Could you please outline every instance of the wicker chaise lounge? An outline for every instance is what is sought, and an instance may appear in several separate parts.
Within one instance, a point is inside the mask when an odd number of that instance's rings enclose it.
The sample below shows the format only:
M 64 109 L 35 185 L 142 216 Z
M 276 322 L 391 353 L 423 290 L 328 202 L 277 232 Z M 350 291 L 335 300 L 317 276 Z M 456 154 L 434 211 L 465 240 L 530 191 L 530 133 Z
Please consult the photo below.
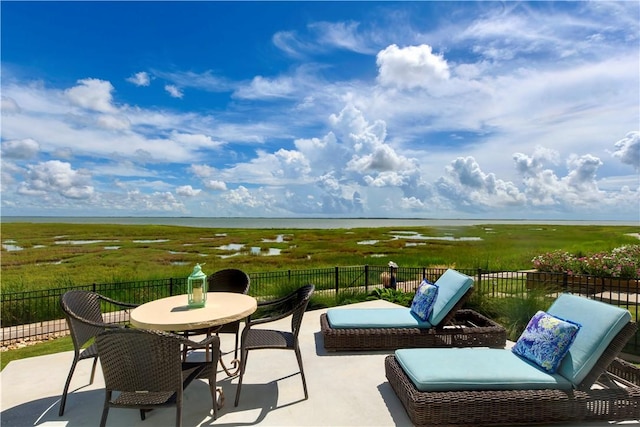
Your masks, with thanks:
M 405 408 L 413 424 L 418 426 L 455 425 L 492 425 L 545 424 L 599 420 L 618 421 L 640 419 L 640 369 L 618 358 L 619 353 L 638 327 L 631 321 L 628 311 L 600 302 L 563 293 L 547 312 L 552 315 L 572 320 L 582 325 L 556 373 L 551 374 L 507 349 L 413 349 L 399 350 L 385 359 L 386 378 Z M 439 366 L 438 371 L 419 368 L 425 362 L 427 367 Z
M 461 308 L 473 290 L 473 279 L 450 268 L 434 283 L 439 286 L 439 292 L 432 312 L 427 323 L 416 320 L 410 315 L 410 309 L 401 307 L 388 309 L 379 308 L 365 309 L 357 309 L 339 308 L 331 309 L 320 317 L 321 330 L 325 350 L 333 351 L 395 350 L 401 348 L 428 347 L 481 347 L 504 348 L 506 341 L 506 332 L 505 328 L 486 317 L 472 310 Z

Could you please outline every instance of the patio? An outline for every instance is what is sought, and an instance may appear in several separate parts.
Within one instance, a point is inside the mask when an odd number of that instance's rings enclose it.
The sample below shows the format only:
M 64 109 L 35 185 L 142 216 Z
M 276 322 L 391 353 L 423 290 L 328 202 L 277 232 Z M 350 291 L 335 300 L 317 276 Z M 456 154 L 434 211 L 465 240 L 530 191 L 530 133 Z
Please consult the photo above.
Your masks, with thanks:
M 344 353 L 327 353 L 323 348 L 319 317 L 326 310 L 316 310 L 305 313 L 300 337 L 300 342 L 310 399 L 303 400 L 303 391 L 294 353 L 289 351 L 255 351 L 250 354 L 238 408 L 233 405 L 237 378 L 227 378 L 222 370 L 218 376 L 218 386 L 223 388 L 227 401 L 214 422 L 209 415 L 211 402 L 207 384 L 202 380 L 194 382 L 186 389 L 183 411 L 183 426 L 215 425 L 220 426 L 256 425 L 275 426 L 377 426 L 410 425 L 406 412 L 385 378 L 384 359 L 388 352 Z M 40 426 L 73 427 L 98 425 L 102 409 L 104 396 L 102 377 L 99 366 L 94 384 L 88 385 L 91 361 L 80 361 L 72 382 L 64 416 L 58 417 L 59 398 L 73 357 L 72 351 L 57 354 L 26 359 L 11 362 L 1 373 L 1 426 Z M 147 414 L 147 420 L 141 421 L 137 410 L 112 409 L 106 424 L 112 426 L 173 426 L 175 418 L 175 409 L 156 409 Z M 640 425 L 636 420 L 622 423 L 596 422 L 564 425 L 582 426 Z M 395 306 L 385 301 L 380 300 L 356 304 L 352 306 L 379 307 Z M 222 352 L 229 352 L 233 346 L 233 336 L 222 335 Z M 289 319 L 280 320 L 284 329 Z M 229 361 L 232 355 L 227 354 L 224 359 Z

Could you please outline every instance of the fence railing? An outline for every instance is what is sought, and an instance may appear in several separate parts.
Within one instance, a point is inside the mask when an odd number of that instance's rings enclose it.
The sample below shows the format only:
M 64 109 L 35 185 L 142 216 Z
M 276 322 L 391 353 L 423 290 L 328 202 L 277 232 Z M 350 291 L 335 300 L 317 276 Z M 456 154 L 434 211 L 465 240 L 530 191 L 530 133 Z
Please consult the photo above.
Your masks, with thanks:
M 92 290 L 115 300 L 139 304 L 167 296 L 186 294 L 187 278 L 171 278 L 167 279 L 115 283 L 109 283 L 0 294 L 1 342 L 3 346 L 19 340 L 35 340 L 67 333 L 67 326 L 59 303 L 61 294 L 72 289 Z M 267 299 L 280 296 L 302 285 L 312 283 L 317 287 L 311 307 L 335 305 L 344 295 L 368 293 L 375 288 L 384 287 L 393 273 L 397 289 L 413 293 L 424 276 L 433 282 L 446 270 L 441 268 L 403 267 L 393 270 L 386 267 L 365 265 L 299 270 L 281 270 L 266 272 L 250 273 L 250 287 L 249 294 L 259 299 Z M 571 292 L 629 309 L 634 320 L 638 319 L 639 280 L 612 279 L 589 276 L 572 276 L 560 273 L 545 273 L 533 271 L 501 271 L 495 272 L 470 269 L 457 269 L 475 278 L 475 293 L 494 298 L 520 297 L 534 289 L 544 289 L 546 293 Z M 625 348 L 626 353 L 640 355 L 640 333 Z

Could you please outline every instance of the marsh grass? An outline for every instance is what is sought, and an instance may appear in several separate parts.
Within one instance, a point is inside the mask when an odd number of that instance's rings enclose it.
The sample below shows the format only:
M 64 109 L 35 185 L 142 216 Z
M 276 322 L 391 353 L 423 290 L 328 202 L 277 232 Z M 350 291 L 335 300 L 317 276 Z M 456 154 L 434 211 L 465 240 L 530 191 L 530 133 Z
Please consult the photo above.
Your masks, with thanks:
M 224 229 L 153 225 L 22 223 L 1 224 L 2 242 L 22 247 L 20 251 L 7 251 L 3 247 L 1 261 L 1 292 L 13 292 L 99 283 L 112 283 L 188 276 L 195 263 L 204 263 L 205 273 L 225 268 L 241 268 L 249 273 L 288 269 L 306 269 L 339 266 L 366 265 L 385 266 L 391 260 L 404 267 L 429 267 L 443 265 L 498 271 L 532 269 L 532 257 L 559 248 L 576 254 L 610 250 L 625 244 L 638 243 L 637 239 L 626 234 L 637 232 L 637 227 L 625 226 L 489 225 L 450 227 L 401 227 L 338 229 Z M 271 248 L 281 249 L 280 255 L 269 256 L 252 254 L 251 247 L 259 247 L 261 254 Z M 425 237 L 458 239 L 468 237 L 481 238 L 476 241 L 454 240 L 431 240 L 411 235 L 409 231 Z M 244 245 L 240 251 L 229 251 L 220 248 L 232 244 Z M 100 241 L 81 245 L 78 241 Z M 378 242 L 371 244 L 359 243 L 373 240 Z
M 521 334 L 524 330 L 532 316 L 539 310 L 546 311 L 555 299 L 555 294 L 549 289 L 538 288 L 534 290 L 529 290 L 523 294 L 510 296 L 503 298 L 490 299 L 487 303 L 493 306 L 491 310 L 495 314 L 494 319 L 499 323 L 503 325 L 507 331 L 507 338 L 512 341 L 517 341 Z

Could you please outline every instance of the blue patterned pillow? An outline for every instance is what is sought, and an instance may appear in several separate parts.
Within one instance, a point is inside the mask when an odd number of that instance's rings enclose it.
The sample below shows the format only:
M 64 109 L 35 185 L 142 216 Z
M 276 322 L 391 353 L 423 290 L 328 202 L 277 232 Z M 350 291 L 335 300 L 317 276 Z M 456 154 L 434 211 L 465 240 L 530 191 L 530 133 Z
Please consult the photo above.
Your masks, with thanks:
M 516 354 L 521 356 L 536 364 L 549 373 L 555 373 L 564 357 L 565 357 L 579 330 L 582 325 L 553 316 L 543 311 L 538 311 L 531 319 L 512 350 Z
M 433 284 L 424 278 L 417 290 L 412 302 L 411 311 L 417 315 L 422 320 L 426 321 L 431 313 L 438 293 L 438 286 Z

